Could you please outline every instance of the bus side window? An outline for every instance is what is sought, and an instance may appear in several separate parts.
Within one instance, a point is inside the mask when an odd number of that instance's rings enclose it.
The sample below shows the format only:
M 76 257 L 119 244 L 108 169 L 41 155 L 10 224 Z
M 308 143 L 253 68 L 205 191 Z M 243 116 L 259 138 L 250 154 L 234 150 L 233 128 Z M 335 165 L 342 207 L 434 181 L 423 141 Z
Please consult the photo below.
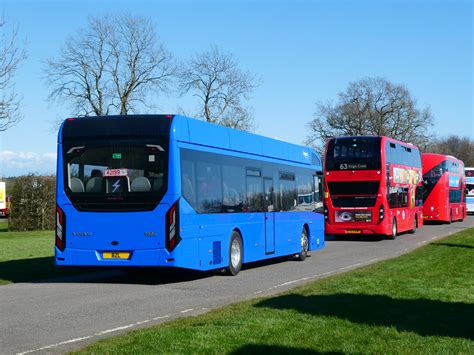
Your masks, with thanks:
M 263 180 L 261 176 L 261 172 L 259 169 L 247 168 L 246 171 L 246 192 L 247 196 L 245 209 L 249 212 L 259 212 L 264 211 Z
M 199 210 L 200 212 L 209 213 L 218 213 L 222 211 L 222 182 L 220 165 L 209 161 L 197 161 L 196 166 L 197 200 Z
M 191 161 L 182 159 L 181 164 L 181 170 L 182 168 L 181 177 L 182 177 L 181 182 L 182 195 L 188 202 L 191 206 L 195 207 L 196 202 L 195 175 L 194 170 L 195 172 L 194 163 Z

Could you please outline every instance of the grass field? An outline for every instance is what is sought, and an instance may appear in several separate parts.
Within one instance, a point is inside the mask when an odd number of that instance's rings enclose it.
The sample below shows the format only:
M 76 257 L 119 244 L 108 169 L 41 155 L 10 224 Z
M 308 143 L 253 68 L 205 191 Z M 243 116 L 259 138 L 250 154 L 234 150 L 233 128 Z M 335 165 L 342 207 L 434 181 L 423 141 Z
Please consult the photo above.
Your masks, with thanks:
M 406 255 L 326 279 L 311 283 L 275 297 L 259 299 L 225 307 L 200 316 L 181 319 L 146 329 L 133 331 L 121 336 L 103 340 L 84 349 L 79 353 L 262 353 L 337 353 L 341 352 L 384 353 L 474 353 L 474 228 L 426 246 Z
M 0 285 L 58 277 L 72 275 L 80 273 L 80 270 L 57 271 L 54 267 L 54 231 L 16 232 L 8 232 L 8 225 L 6 221 L 0 221 Z

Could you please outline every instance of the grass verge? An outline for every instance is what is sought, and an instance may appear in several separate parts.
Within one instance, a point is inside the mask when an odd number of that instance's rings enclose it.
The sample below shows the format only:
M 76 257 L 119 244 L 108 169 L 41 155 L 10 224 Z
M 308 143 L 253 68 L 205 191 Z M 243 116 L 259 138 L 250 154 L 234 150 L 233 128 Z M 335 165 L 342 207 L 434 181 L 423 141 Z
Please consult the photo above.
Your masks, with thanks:
M 150 328 L 133 331 L 117 337 L 102 340 L 77 352 L 81 354 L 98 353 L 259 353 L 355 352 L 372 353 L 474 353 L 474 227 L 419 249 L 406 255 L 302 286 L 291 291 L 274 297 L 258 299 L 225 307 L 200 316 L 180 319 Z
M 78 270 L 59 271 L 55 270 L 54 263 L 54 231 L 14 232 L 8 231 L 8 223 L 5 221 L 0 221 L 0 285 L 12 283 L 31 281 L 56 277 L 72 275 L 80 273 Z

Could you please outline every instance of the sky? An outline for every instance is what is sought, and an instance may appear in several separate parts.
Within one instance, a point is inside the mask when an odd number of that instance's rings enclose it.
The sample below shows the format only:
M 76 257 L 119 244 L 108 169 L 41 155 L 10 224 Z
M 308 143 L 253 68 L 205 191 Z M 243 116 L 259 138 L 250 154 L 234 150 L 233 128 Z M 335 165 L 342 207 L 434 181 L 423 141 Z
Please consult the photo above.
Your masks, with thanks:
M 29 54 L 16 75 L 16 91 L 23 96 L 22 110 L 24 119 L 14 127 L 0 134 L 0 176 L 14 176 L 31 172 L 43 174 L 55 172 L 56 156 L 57 122 L 72 115 L 68 103 L 48 102 L 43 70 L 45 60 L 57 57 L 67 38 L 86 26 L 88 17 L 123 13 L 151 17 L 161 42 L 183 62 L 192 55 L 209 49 L 211 45 L 216 45 L 223 51 L 234 55 L 242 70 L 252 72 L 261 79 L 261 84 L 253 93 L 250 102 L 257 126 L 256 133 L 294 143 L 301 144 L 309 133 L 307 123 L 313 118 L 317 102 L 336 101 L 338 92 L 344 90 L 350 82 L 364 78 L 378 76 L 407 86 L 421 108 L 429 106 L 435 118 L 434 132 L 441 137 L 451 134 L 474 137 L 473 96 L 473 1 L 298 1 L 233 1 L 139 1 L 91 1 L 85 0 L 43 1 L 1 0 L 0 10 L 9 22 L 18 24 L 21 40 Z M 192 111 L 186 100 L 172 94 L 156 96 L 156 113 L 174 113 L 179 106 Z

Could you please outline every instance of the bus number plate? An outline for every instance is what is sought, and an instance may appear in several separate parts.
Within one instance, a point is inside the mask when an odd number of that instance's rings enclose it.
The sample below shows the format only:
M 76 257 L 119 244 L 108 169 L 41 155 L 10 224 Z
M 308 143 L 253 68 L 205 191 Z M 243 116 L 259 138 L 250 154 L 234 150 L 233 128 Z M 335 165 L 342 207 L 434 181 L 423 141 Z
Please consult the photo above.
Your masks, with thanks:
M 347 232 L 345 233 L 350 234 L 361 234 L 362 231 L 360 230 L 356 230 L 350 229 L 345 231 Z
M 103 252 L 102 256 L 104 260 L 105 259 L 129 259 L 130 253 L 126 252 Z

